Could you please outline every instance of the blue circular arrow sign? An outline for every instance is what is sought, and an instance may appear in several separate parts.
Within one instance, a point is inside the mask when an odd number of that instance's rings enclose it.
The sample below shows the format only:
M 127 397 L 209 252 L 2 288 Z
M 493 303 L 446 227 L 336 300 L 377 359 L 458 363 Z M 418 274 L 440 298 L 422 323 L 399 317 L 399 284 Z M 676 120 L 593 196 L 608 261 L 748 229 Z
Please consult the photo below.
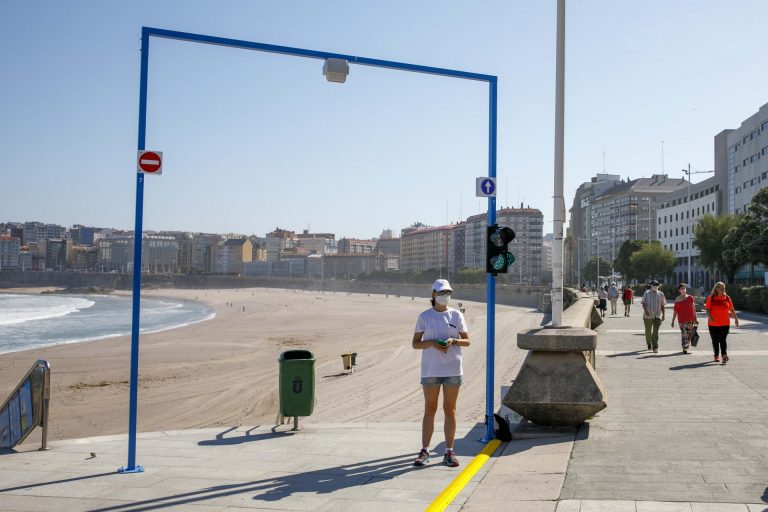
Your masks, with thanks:
M 481 185 L 481 189 L 485 194 L 489 196 L 494 194 L 496 185 L 495 186 L 495 181 L 491 179 L 486 179 L 482 181 Z

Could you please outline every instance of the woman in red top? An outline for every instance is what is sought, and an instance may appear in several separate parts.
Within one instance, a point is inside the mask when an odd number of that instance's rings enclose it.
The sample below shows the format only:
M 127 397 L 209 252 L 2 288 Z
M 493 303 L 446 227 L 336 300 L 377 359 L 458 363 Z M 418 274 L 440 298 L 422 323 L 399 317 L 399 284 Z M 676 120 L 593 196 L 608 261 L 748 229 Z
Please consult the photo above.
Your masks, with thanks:
M 633 296 L 633 292 L 630 286 L 627 284 L 622 294 L 622 299 L 625 309 L 624 316 L 629 317 L 630 309 L 632 303 L 634 298 Z
M 708 326 L 712 341 L 714 353 L 714 361 L 719 362 L 722 353 L 722 363 L 725 364 L 729 359 L 727 352 L 727 345 L 726 341 L 730 326 L 730 318 L 729 314 L 733 316 L 736 326 L 740 325 L 731 300 L 725 292 L 725 284 L 721 282 L 717 282 L 714 287 L 710 296 L 707 298 L 705 306 L 708 313 Z
M 688 354 L 693 333 L 696 323 L 697 323 L 693 296 L 687 294 L 687 285 L 681 282 L 678 287 L 679 295 L 676 299 L 674 305 L 674 309 L 671 326 L 674 327 L 676 318 L 678 319 L 681 336 L 682 349 L 684 354 Z

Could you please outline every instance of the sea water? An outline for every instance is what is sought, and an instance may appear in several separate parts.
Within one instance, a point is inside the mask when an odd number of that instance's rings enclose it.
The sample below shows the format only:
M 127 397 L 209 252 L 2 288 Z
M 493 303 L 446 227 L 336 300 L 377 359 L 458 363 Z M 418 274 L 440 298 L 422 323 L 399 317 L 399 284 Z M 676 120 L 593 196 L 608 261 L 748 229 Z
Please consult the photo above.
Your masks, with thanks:
M 132 302 L 131 298 L 103 295 L 32 295 L 0 294 L 0 354 L 66 343 L 72 343 L 131 334 L 132 314 Z M 187 325 L 209 319 L 215 315 L 209 307 L 199 302 L 171 300 L 143 299 L 141 303 L 140 333 L 155 332 Z

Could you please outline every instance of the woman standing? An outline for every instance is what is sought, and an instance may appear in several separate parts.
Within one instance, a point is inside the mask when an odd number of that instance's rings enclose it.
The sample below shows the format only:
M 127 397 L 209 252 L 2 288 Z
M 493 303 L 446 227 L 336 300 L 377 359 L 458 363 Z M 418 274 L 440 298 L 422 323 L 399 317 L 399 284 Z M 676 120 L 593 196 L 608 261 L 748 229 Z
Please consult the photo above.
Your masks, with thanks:
M 470 343 L 466 322 L 461 312 L 448 306 L 452 290 L 449 282 L 444 279 L 437 279 L 432 286 L 432 307 L 419 315 L 416 324 L 412 344 L 413 349 L 421 350 L 421 384 L 423 389 L 425 404 L 422 426 L 422 448 L 418 456 L 414 461 L 414 465 L 423 466 L 431 460 L 429 446 L 434 429 L 434 423 L 441 386 L 443 391 L 443 399 L 445 446 L 444 464 L 453 468 L 459 465 L 454 452 L 454 442 L 456 430 L 456 406 L 459 390 L 463 380 L 462 357 L 461 347 L 468 347 Z
M 681 282 L 678 287 L 679 296 L 676 298 L 673 309 L 673 314 L 671 326 L 674 327 L 676 318 L 678 319 L 681 337 L 682 350 L 684 354 L 688 354 L 695 326 L 697 322 L 696 319 L 695 305 L 693 296 L 687 294 L 687 285 Z
M 730 327 L 730 315 L 732 315 L 736 326 L 739 326 L 739 321 L 736 315 L 731 299 L 725 292 L 725 284 L 721 282 L 717 282 L 712 291 L 705 304 L 708 314 L 708 327 L 712 340 L 715 362 L 720 362 L 720 356 L 722 353 L 722 363 L 726 364 L 729 359 L 727 353 L 727 342 L 726 342 Z
M 633 292 L 632 288 L 628 285 L 626 285 L 623 291 L 622 295 L 622 299 L 624 307 L 624 316 L 629 317 L 630 309 L 632 303 L 634 298 L 633 296 Z
M 604 287 L 600 287 L 598 292 L 599 308 L 601 312 L 601 317 L 605 317 L 605 313 L 607 308 L 608 291 L 608 287 L 606 284 Z

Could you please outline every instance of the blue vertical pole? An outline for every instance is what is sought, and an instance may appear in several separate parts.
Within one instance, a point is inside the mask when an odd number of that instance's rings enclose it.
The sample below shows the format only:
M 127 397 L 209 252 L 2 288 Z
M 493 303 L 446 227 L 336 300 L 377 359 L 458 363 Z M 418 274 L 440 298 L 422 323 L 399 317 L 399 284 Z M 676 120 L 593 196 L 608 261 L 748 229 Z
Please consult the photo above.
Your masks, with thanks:
M 139 345 L 140 308 L 142 255 L 144 174 L 137 171 L 135 224 L 134 237 L 133 287 L 132 296 L 132 325 L 129 412 L 129 432 L 128 461 L 127 466 L 117 469 L 121 473 L 130 473 L 143 472 L 144 468 L 136 463 L 137 398 L 138 388 Z M 147 29 L 142 28 L 141 68 L 139 110 L 138 141 L 138 151 L 145 150 L 147 96 L 147 87 L 149 36 Z
M 494 384 L 495 362 L 495 276 L 491 273 L 487 273 L 487 332 L 486 355 L 486 433 L 482 441 L 487 442 L 495 438 L 493 417 L 494 411 Z M 496 178 L 497 128 L 497 81 L 495 77 L 489 83 L 489 148 L 488 169 L 489 177 Z M 488 197 L 488 227 L 496 223 L 496 197 Z

